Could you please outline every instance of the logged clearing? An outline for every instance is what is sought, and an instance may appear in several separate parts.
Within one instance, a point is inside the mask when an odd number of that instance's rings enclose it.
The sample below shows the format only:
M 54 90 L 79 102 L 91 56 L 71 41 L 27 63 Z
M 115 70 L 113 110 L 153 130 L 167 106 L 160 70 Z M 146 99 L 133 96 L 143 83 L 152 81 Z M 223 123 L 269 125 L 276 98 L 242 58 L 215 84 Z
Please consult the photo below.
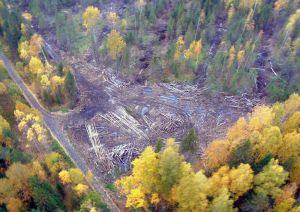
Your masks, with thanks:
M 147 146 L 155 144 L 158 135 L 162 138 L 174 137 L 180 140 L 190 128 L 195 128 L 199 134 L 201 147 L 197 155 L 186 155 L 191 161 L 200 155 L 209 141 L 224 135 L 225 129 L 240 117 L 251 111 L 256 105 L 263 104 L 265 100 L 245 94 L 234 96 L 219 92 L 209 94 L 206 87 L 199 87 L 195 84 L 189 83 L 157 83 L 150 85 L 128 82 L 115 75 L 113 69 L 94 65 L 76 57 L 72 57 L 64 60 L 69 61 L 74 71 L 77 85 L 79 89 L 79 100 L 75 108 L 68 116 L 64 124 L 75 147 L 86 160 L 103 179 L 110 180 L 114 177 L 116 169 L 120 171 L 127 171 L 131 160 L 135 157 Z M 98 135 L 98 141 L 108 158 L 98 157 L 95 150 L 86 128 L 92 124 Z

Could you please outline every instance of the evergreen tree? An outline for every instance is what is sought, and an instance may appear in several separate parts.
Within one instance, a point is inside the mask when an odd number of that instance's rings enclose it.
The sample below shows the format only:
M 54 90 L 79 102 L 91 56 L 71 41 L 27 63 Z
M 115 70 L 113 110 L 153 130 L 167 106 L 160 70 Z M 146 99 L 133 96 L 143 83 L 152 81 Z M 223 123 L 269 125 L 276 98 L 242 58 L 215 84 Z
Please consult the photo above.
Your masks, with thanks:
M 69 71 L 68 71 L 65 78 L 64 83 L 64 89 L 67 94 L 70 101 L 72 106 L 75 102 L 76 94 L 76 89 L 75 80 L 73 74 Z
M 197 134 L 195 130 L 195 128 L 194 130 L 193 128 L 189 130 L 187 134 L 183 139 L 181 143 L 181 150 L 184 151 L 189 151 L 193 153 L 195 153 L 198 149 L 198 144 L 199 146 Z
M 253 160 L 252 144 L 251 143 L 249 140 L 247 140 L 233 150 L 230 156 L 229 160 L 229 164 L 231 167 L 235 167 L 239 165 L 241 163 L 245 163 L 243 164 L 249 163 L 247 164 L 252 164 Z
M 163 140 L 160 138 L 158 138 L 155 145 L 155 152 L 157 153 L 161 151 L 163 143 Z
M 16 50 L 18 46 L 18 42 L 21 36 L 21 32 L 20 28 L 21 22 L 21 15 L 19 10 L 13 10 L 6 15 L 8 16 L 2 17 L 4 21 L 3 28 L 4 37 L 7 42 L 12 50 Z
M 39 209 L 43 211 L 53 211 L 56 209 L 64 209 L 63 203 L 61 198 L 55 190 L 54 190 L 49 182 L 44 182 L 40 181 L 37 177 L 33 177 L 30 179 L 30 183 L 32 190 L 32 194 L 34 201 L 38 208 Z
M 190 45 L 193 40 L 194 40 L 195 32 L 195 28 L 192 22 L 190 22 L 190 25 L 189 23 L 187 31 L 185 35 L 185 40 L 187 45 Z

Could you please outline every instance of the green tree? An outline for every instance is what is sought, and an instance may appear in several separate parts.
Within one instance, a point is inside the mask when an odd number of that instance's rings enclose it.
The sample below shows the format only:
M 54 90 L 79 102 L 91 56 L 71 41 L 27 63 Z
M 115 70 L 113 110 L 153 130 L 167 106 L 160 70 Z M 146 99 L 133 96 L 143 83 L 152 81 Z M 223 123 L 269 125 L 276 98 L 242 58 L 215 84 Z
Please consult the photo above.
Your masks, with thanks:
M 239 206 L 240 210 L 243 211 L 267 211 L 267 210 L 269 207 L 269 197 L 266 195 L 262 193 L 256 193 L 252 192 L 245 196 L 245 197 Z
M 181 143 L 181 150 L 185 151 L 189 151 L 193 153 L 197 152 L 199 144 L 198 141 L 198 137 L 196 132 L 194 128 L 191 129 L 190 128 L 187 134 L 183 139 Z
M 74 53 L 78 53 L 79 49 L 78 48 L 78 44 L 80 40 L 81 30 L 80 25 L 71 14 L 66 13 L 66 11 L 61 11 L 63 12 L 58 12 L 55 17 L 56 36 L 58 40 L 59 44 L 66 48 L 74 54 Z
M 155 152 L 157 153 L 161 151 L 163 143 L 163 139 L 162 138 L 158 138 L 155 145 Z
M 6 7 L 7 13 L 3 12 L 2 20 L 4 21 L 2 28 L 4 36 L 5 39 L 8 44 L 12 50 L 17 50 L 18 44 L 18 42 L 21 36 L 21 31 L 20 27 L 21 23 L 21 15 L 19 10 L 12 10 L 8 11 Z
M 268 155 L 263 158 L 263 159 L 258 162 L 253 164 L 253 169 L 256 173 L 261 172 L 265 165 L 266 166 L 273 158 L 272 154 L 268 154 Z
M 252 143 L 248 140 L 246 140 L 246 141 L 236 147 L 230 154 L 229 159 L 229 163 L 230 167 L 235 167 L 242 163 L 247 164 L 252 164 L 253 162 L 253 154 Z
M 49 182 L 44 182 L 40 181 L 37 177 L 33 177 L 30 179 L 30 183 L 32 190 L 32 194 L 34 201 L 38 208 L 39 209 L 43 211 L 53 211 L 57 209 L 64 209 L 64 206 L 61 198 L 55 190 L 54 190 Z
M 188 46 L 189 45 L 190 45 L 194 38 L 195 34 L 195 28 L 192 22 L 188 25 L 188 27 L 187 31 L 185 35 L 185 40 Z
M 34 16 L 40 16 L 41 14 L 41 7 L 40 9 L 39 1 L 37 0 L 30 0 L 29 3 L 29 8 L 31 12 Z
M 190 171 L 190 167 L 186 167 L 189 166 L 184 162 L 183 158 L 184 157 L 180 155 L 178 146 L 174 143 L 174 139 L 168 139 L 166 147 L 162 153 L 161 152 L 158 168 L 158 172 L 160 176 L 159 185 L 159 189 L 164 195 L 168 195 L 174 185 L 179 182 L 180 179 L 184 176 Z
M 76 89 L 75 80 L 73 74 L 69 71 L 68 71 L 65 78 L 64 83 L 64 89 L 67 94 L 68 97 L 70 101 L 71 106 L 73 106 L 75 102 L 76 96 Z
M 91 191 L 93 192 L 89 192 L 83 199 L 82 198 L 81 205 L 85 205 L 85 203 L 88 203 L 92 205 L 94 207 L 102 209 L 100 210 L 105 212 L 107 211 L 110 211 L 107 206 L 103 201 L 100 196 L 97 192 Z M 84 209 L 82 212 L 85 211 Z

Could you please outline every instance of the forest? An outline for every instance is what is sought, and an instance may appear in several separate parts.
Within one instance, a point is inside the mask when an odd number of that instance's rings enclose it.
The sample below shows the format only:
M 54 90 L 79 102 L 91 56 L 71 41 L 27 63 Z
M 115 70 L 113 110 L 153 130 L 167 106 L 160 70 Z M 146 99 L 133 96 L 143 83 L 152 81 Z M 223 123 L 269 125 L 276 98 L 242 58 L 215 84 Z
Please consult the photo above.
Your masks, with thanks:
M 190 163 L 186 162 L 180 152 L 180 147 L 176 144 L 174 138 L 167 139 L 165 148 L 157 148 L 147 147 L 139 157 L 132 162 L 133 167 L 131 175 L 122 178 L 115 183 L 126 196 L 126 207 L 141 208 L 161 211 L 166 207 L 172 209 L 182 211 L 237 211 L 266 211 L 271 208 L 275 211 L 299 211 L 299 201 L 297 193 L 299 182 L 299 168 L 300 142 L 299 125 L 300 115 L 299 111 L 300 99 L 299 94 L 293 94 L 284 103 L 276 103 L 271 106 L 258 106 L 246 117 L 241 117 L 233 126 L 228 129 L 225 137 L 214 140 L 210 143 L 194 169 Z M 190 138 L 182 141 L 191 146 L 193 139 Z
M 300 0 L 292 0 L 0 0 L 0 211 L 187 211 L 204 212 L 257 211 L 300 212 L 300 72 Z
M 91 171 L 85 176 L 80 169 L 77 168 L 55 139 L 53 139 L 45 127 L 40 113 L 28 105 L 17 85 L 10 79 L 4 66 L 2 61 L 0 67 L 0 139 L 1 143 L 0 160 L 0 197 L 1 211 L 52 211 L 56 210 L 71 211 L 96 211 L 100 209 L 104 211 L 109 210 L 98 194 L 91 189 L 88 182 L 92 180 L 93 176 Z

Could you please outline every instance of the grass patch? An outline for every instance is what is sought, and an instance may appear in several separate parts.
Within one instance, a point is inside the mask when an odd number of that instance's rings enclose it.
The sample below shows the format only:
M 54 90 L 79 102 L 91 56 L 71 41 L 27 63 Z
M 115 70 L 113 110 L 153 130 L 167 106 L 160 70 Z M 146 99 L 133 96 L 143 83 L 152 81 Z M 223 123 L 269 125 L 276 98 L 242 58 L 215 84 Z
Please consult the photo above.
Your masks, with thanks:
M 106 188 L 114 193 L 117 193 L 118 189 L 116 187 L 113 183 L 108 183 L 105 185 L 105 189 Z
M 59 110 L 64 113 L 68 113 L 69 112 L 69 108 L 64 107 Z

